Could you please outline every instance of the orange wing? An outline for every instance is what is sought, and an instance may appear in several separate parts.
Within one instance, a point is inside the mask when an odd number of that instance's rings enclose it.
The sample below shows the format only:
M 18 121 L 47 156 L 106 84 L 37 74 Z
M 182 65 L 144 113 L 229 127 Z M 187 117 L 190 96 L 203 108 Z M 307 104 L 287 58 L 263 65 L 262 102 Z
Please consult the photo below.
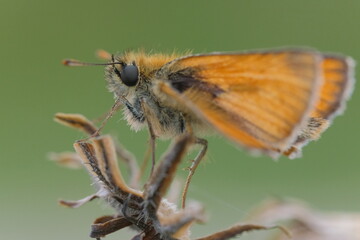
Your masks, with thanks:
M 322 71 L 323 83 L 319 92 L 319 96 L 314 108 L 310 114 L 307 124 L 300 130 L 296 139 L 284 154 L 292 158 L 301 156 L 301 148 L 310 141 L 318 139 L 331 123 L 332 120 L 344 110 L 346 101 L 350 97 L 354 83 L 354 62 L 351 58 L 347 57 L 333 56 L 325 55 L 321 67 Z
M 351 58 L 347 57 L 333 56 L 325 55 L 322 65 L 323 77 L 323 84 L 321 88 L 319 100 L 317 102 L 315 108 L 311 113 L 311 117 L 320 117 L 329 120 L 331 120 L 339 114 L 341 114 L 345 107 L 345 103 L 351 95 L 354 83 L 354 62 Z
M 207 122 L 221 133 L 227 137 L 251 150 L 257 150 L 275 157 L 281 152 L 286 150 L 296 137 L 298 129 L 302 127 L 306 122 L 318 96 L 319 89 L 322 82 L 321 73 L 322 55 L 314 51 L 300 50 L 281 50 L 279 51 L 260 52 L 237 54 L 215 54 L 191 56 L 176 60 L 168 64 L 160 71 L 167 76 L 166 82 L 161 82 L 160 91 L 167 95 L 171 99 L 182 102 L 190 112 Z

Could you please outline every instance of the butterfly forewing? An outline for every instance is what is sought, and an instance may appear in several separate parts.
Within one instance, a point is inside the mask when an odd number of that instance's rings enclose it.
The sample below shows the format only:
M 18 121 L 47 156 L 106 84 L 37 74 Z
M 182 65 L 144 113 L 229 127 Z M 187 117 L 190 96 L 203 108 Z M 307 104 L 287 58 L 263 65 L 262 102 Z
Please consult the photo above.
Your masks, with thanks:
M 306 120 L 313 107 L 321 81 L 321 65 L 322 57 L 318 52 L 303 50 L 282 51 L 237 54 L 215 54 L 191 56 L 173 62 L 166 67 L 180 74 L 167 77 L 172 87 L 182 98 L 186 99 L 185 103 L 191 112 L 197 115 L 223 134 L 238 143 L 248 148 L 260 150 L 275 155 L 275 149 L 285 150 L 296 135 L 296 131 Z

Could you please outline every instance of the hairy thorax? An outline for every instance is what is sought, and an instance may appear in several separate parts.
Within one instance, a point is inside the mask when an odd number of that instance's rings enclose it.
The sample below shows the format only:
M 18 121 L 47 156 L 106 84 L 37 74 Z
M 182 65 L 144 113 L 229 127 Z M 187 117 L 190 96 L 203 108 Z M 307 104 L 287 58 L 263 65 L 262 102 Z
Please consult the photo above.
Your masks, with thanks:
M 115 73 L 114 68 L 117 66 L 108 66 L 105 73 L 109 90 L 114 93 L 115 98 L 125 98 L 124 117 L 133 130 L 137 131 L 142 129 L 149 124 L 153 130 L 155 135 L 160 138 L 170 138 L 178 135 L 184 132 L 188 122 L 197 130 L 202 131 L 204 125 L 202 121 L 182 107 L 181 104 L 177 104 L 171 99 L 169 99 L 158 90 L 157 83 L 162 82 L 168 82 L 167 78 L 172 70 L 163 66 L 171 65 L 171 61 L 179 56 L 175 54 L 167 55 L 160 54 L 148 55 L 142 52 L 128 52 L 120 56 L 115 57 L 114 61 L 121 62 L 128 64 L 136 65 L 139 70 L 139 82 L 133 87 L 129 87 L 123 84 L 120 78 Z

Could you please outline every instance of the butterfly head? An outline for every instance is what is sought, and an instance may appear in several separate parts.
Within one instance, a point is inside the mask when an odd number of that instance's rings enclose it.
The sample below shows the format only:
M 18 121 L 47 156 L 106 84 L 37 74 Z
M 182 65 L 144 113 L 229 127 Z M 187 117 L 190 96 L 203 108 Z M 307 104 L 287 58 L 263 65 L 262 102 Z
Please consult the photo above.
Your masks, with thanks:
M 139 69 L 135 62 L 128 63 L 124 61 L 120 60 L 116 60 L 112 59 L 114 60 L 106 67 L 105 71 L 106 79 L 108 83 L 108 87 L 110 91 L 115 93 L 118 96 L 126 96 L 131 90 L 135 89 L 139 82 L 140 76 Z

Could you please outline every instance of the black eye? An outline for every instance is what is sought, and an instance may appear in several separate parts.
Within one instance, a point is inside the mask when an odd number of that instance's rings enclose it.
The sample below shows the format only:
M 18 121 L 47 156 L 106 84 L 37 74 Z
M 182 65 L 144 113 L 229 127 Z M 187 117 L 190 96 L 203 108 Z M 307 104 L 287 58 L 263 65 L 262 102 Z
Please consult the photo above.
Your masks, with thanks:
M 136 85 L 138 81 L 138 77 L 139 73 L 138 69 L 136 65 L 125 65 L 119 73 L 115 67 L 115 73 L 116 73 L 121 76 L 120 77 L 123 83 L 128 86 L 134 86 Z

